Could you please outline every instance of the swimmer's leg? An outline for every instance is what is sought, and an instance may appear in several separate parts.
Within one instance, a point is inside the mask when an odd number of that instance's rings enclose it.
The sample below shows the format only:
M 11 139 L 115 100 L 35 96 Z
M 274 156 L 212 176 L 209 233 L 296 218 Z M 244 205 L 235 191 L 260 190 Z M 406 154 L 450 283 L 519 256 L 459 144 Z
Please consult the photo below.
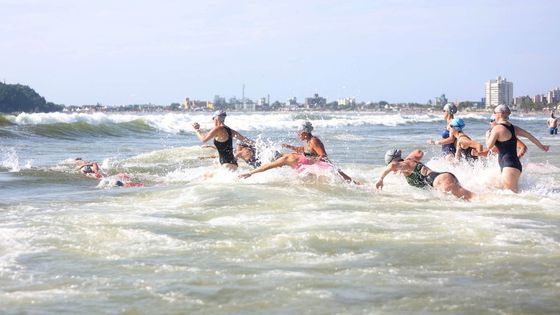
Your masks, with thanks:
M 502 171 L 501 178 L 502 186 L 504 189 L 508 189 L 515 193 L 518 193 L 518 185 L 521 174 L 521 170 L 520 172 L 517 168 L 509 167 L 504 167 Z
M 476 194 L 462 187 L 457 179 L 453 174 L 449 173 L 443 173 L 436 177 L 433 184 L 436 189 L 449 193 L 453 194 L 455 197 L 466 200 L 470 200 L 476 197 Z
M 290 166 L 294 165 L 299 159 L 299 155 L 296 153 L 290 153 L 284 155 L 278 159 L 272 162 L 263 165 L 249 172 L 245 173 L 239 175 L 240 178 L 247 178 L 254 174 L 267 171 L 268 170 L 289 165 Z

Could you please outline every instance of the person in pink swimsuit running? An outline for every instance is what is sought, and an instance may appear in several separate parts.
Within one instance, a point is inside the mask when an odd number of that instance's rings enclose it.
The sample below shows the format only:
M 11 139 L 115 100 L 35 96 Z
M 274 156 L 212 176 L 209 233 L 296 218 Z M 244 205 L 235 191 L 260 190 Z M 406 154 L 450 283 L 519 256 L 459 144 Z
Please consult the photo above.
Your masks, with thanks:
M 313 126 L 310 121 L 305 121 L 297 130 L 300 140 L 304 141 L 304 146 L 295 146 L 287 144 L 282 144 L 282 147 L 293 150 L 294 152 L 285 154 L 276 160 L 267 164 L 265 164 L 247 173 L 240 174 L 239 177 L 243 178 L 247 178 L 254 174 L 266 171 L 271 169 L 285 166 L 289 166 L 299 171 L 303 171 L 310 167 L 317 168 L 323 170 L 334 169 L 348 182 L 354 182 L 350 177 L 340 170 L 335 167 L 328 159 L 324 146 L 320 139 L 312 135 Z

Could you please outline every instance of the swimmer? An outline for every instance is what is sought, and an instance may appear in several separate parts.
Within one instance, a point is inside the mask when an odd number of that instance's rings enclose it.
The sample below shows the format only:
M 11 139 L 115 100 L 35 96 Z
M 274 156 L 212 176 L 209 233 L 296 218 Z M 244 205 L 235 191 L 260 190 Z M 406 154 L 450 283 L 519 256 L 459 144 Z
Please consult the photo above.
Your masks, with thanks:
M 132 182 L 130 176 L 124 173 L 120 173 L 112 176 L 108 176 L 108 175 L 102 172 L 97 162 L 91 162 L 82 160 L 82 158 L 76 158 L 75 161 L 76 166 L 75 170 L 89 177 L 96 179 L 101 179 L 100 183 L 97 187 L 104 187 L 115 186 L 128 188 L 129 187 L 141 187 L 145 186 L 141 183 Z
M 456 151 L 455 156 L 456 160 L 460 160 L 462 158 L 470 162 L 474 161 L 478 159 L 478 153 L 483 151 L 483 146 L 478 141 L 472 140 L 469 136 L 464 133 L 465 121 L 461 118 L 454 118 L 450 123 L 448 128 L 451 134 L 456 138 Z
M 198 138 L 204 143 L 213 138 L 215 147 L 218 151 L 220 164 L 224 166 L 230 171 L 234 171 L 238 168 L 237 160 L 234 155 L 233 146 L 233 137 L 245 143 L 253 144 L 253 141 L 246 138 L 236 131 L 225 125 L 226 112 L 222 110 L 217 110 L 212 117 L 215 127 L 205 134 L 200 130 L 200 126 L 197 122 L 193 123 L 193 127 Z
M 499 105 L 493 110 L 496 117 L 496 124 L 492 129 L 486 141 L 488 150 L 492 150 L 496 146 L 499 151 L 498 159 L 501 170 L 501 183 L 503 188 L 508 189 L 515 193 L 519 192 L 518 185 L 522 170 L 522 166 L 518 156 L 517 147 L 517 136 L 521 136 L 527 138 L 543 151 L 548 152 L 549 146 L 543 144 L 530 133 L 519 127 L 512 125 L 509 121 L 509 116 L 511 112 L 508 106 L 504 105 Z
M 527 151 L 527 146 L 519 139 L 517 139 L 517 154 L 518 158 L 520 158 L 524 156 Z M 487 141 L 490 135 L 492 129 L 496 124 L 496 118 L 495 114 L 493 114 L 490 119 L 489 124 L 490 124 L 490 128 L 486 131 L 486 136 L 485 134 L 486 141 Z M 482 156 L 487 156 L 489 151 L 495 154 L 498 154 L 499 150 L 495 145 L 490 151 L 488 150 L 484 150 L 477 155 Z
M 79 172 L 82 174 L 86 175 L 86 176 L 98 179 L 102 178 L 106 176 L 101 170 L 97 162 L 93 162 L 85 161 L 81 158 L 79 157 L 74 160 L 76 166 L 75 167 L 75 171 Z
M 452 173 L 446 172 L 435 172 L 420 162 L 423 155 L 422 151 L 417 149 L 410 154 L 406 159 L 402 159 L 402 150 L 392 149 L 386 152 L 385 157 L 386 168 L 384 169 L 375 185 L 377 189 L 383 189 L 383 179 L 391 172 L 395 173 L 399 172 L 405 177 L 408 184 L 415 187 L 422 188 L 429 186 L 440 191 L 453 194 L 455 197 L 466 200 L 470 200 L 476 197 L 476 194 L 462 187 L 456 177 Z
M 447 103 L 443 108 L 443 117 L 446 121 L 446 127 L 441 133 L 441 140 L 435 141 L 432 139 L 428 141 L 429 144 L 436 145 L 441 145 L 442 152 L 442 156 L 448 158 L 452 158 L 456 153 L 456 139 L 449 131 L 447 127 L 451 122 L 454 118 L 454 115 L 457 111 L 457 107 L 452 103 Z
M 303 146 L 295 146 L 287 144 L 282 144 L 282 147 L 291 149 L 295 152 L 282 155 L 280 158 L 272 162 L 261 166 L 252 171 L 238 175 L 242 178 L 247 178 L 254 174 L 266 171 L 275 168 L 286 166 L 290 166 L 295 169 L 302 170 L 307 166 L 312 165 L 316 166 L 322 169 L 332 169 L 336 167 L 329 161 L 323 144 L 321 140 L 312 134 L 313 126 L 308 120 L 298 127 L 297 133 L 301 141 L 305 141 Z M 346 181 L 358 184 L 342 171 L 337 169 L 338 174 Z
M 549 127 L 549 131 L 550 135 L 557 135 L 559 122 L 558 118 L 554 116 L 554 112 L 550 112 L 550 117 L 547 122 L 547 126 Z

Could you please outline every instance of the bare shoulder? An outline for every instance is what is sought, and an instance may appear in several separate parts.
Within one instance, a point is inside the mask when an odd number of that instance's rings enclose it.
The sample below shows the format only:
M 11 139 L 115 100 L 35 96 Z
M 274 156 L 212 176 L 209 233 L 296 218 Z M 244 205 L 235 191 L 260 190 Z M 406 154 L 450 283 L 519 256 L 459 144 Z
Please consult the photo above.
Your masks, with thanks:
M 419 162 L 422 158 L 424 156 L 424 152 L 419 149 L 417 149 L 413 151 L 404 159 L 407 160 L 411 160 L 417 162 Z

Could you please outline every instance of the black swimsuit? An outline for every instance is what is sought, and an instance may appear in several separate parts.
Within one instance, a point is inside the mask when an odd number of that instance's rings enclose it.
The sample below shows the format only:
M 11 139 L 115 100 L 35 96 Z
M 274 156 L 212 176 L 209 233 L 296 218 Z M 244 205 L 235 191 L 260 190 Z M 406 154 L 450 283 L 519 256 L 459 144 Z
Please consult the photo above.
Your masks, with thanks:
M 443 174 L 448 173 L 455 177 L 453 173 L 447 172 L 438 172 L 432 171 L 426 175 L 421 174 L 421 170 L 424 166 L 423 164 L 418 162 L 415 167 L 414 171 L 410 175 L 405 177 L 407 181 L 410 185 L 415 187 L 422 188 L 428 185 L 432 187 L 435 180 L 439 175 Z
M 220 142 L 215 139 L 214 140 L 214 144 L 216 147 L 218 151 L 219 155 L 220 164 L 225 164 L 225 163 L 237 165 L 237 162 L 234 156 L 233 150 L 232 133 L 231 129 L 229 127 L 225 126 L 224 127 L 228 134 L 228 139 L 224 142 Z
M 512 136 L 509 140 L 503 142 L 496 140 L 495 145 L 498 148 L 499 152 L 498 158 L 500 167 L 503 172 L 503 167 L 510 167 L 518 169 L 521 173 L 522 169 L 522 165 L 517 155 L 517 138 L 515 134 L 515 129 L 513 125 L 499 124 L 507 128 L 510 132 Z
M 472 154 L 472 148 L 469 147 L 469 148 L 464 149 L 457 145 L 457 150 L 459 150 L 461 156 L 467 160 L 468 161 L 474 161 L 478 159 L 478 157 L 473 155 Z M 461 135 L 457 138 L 459 139 L 462 137 L 467 137 L 467 138 L 469 137 L 465 135 Z

